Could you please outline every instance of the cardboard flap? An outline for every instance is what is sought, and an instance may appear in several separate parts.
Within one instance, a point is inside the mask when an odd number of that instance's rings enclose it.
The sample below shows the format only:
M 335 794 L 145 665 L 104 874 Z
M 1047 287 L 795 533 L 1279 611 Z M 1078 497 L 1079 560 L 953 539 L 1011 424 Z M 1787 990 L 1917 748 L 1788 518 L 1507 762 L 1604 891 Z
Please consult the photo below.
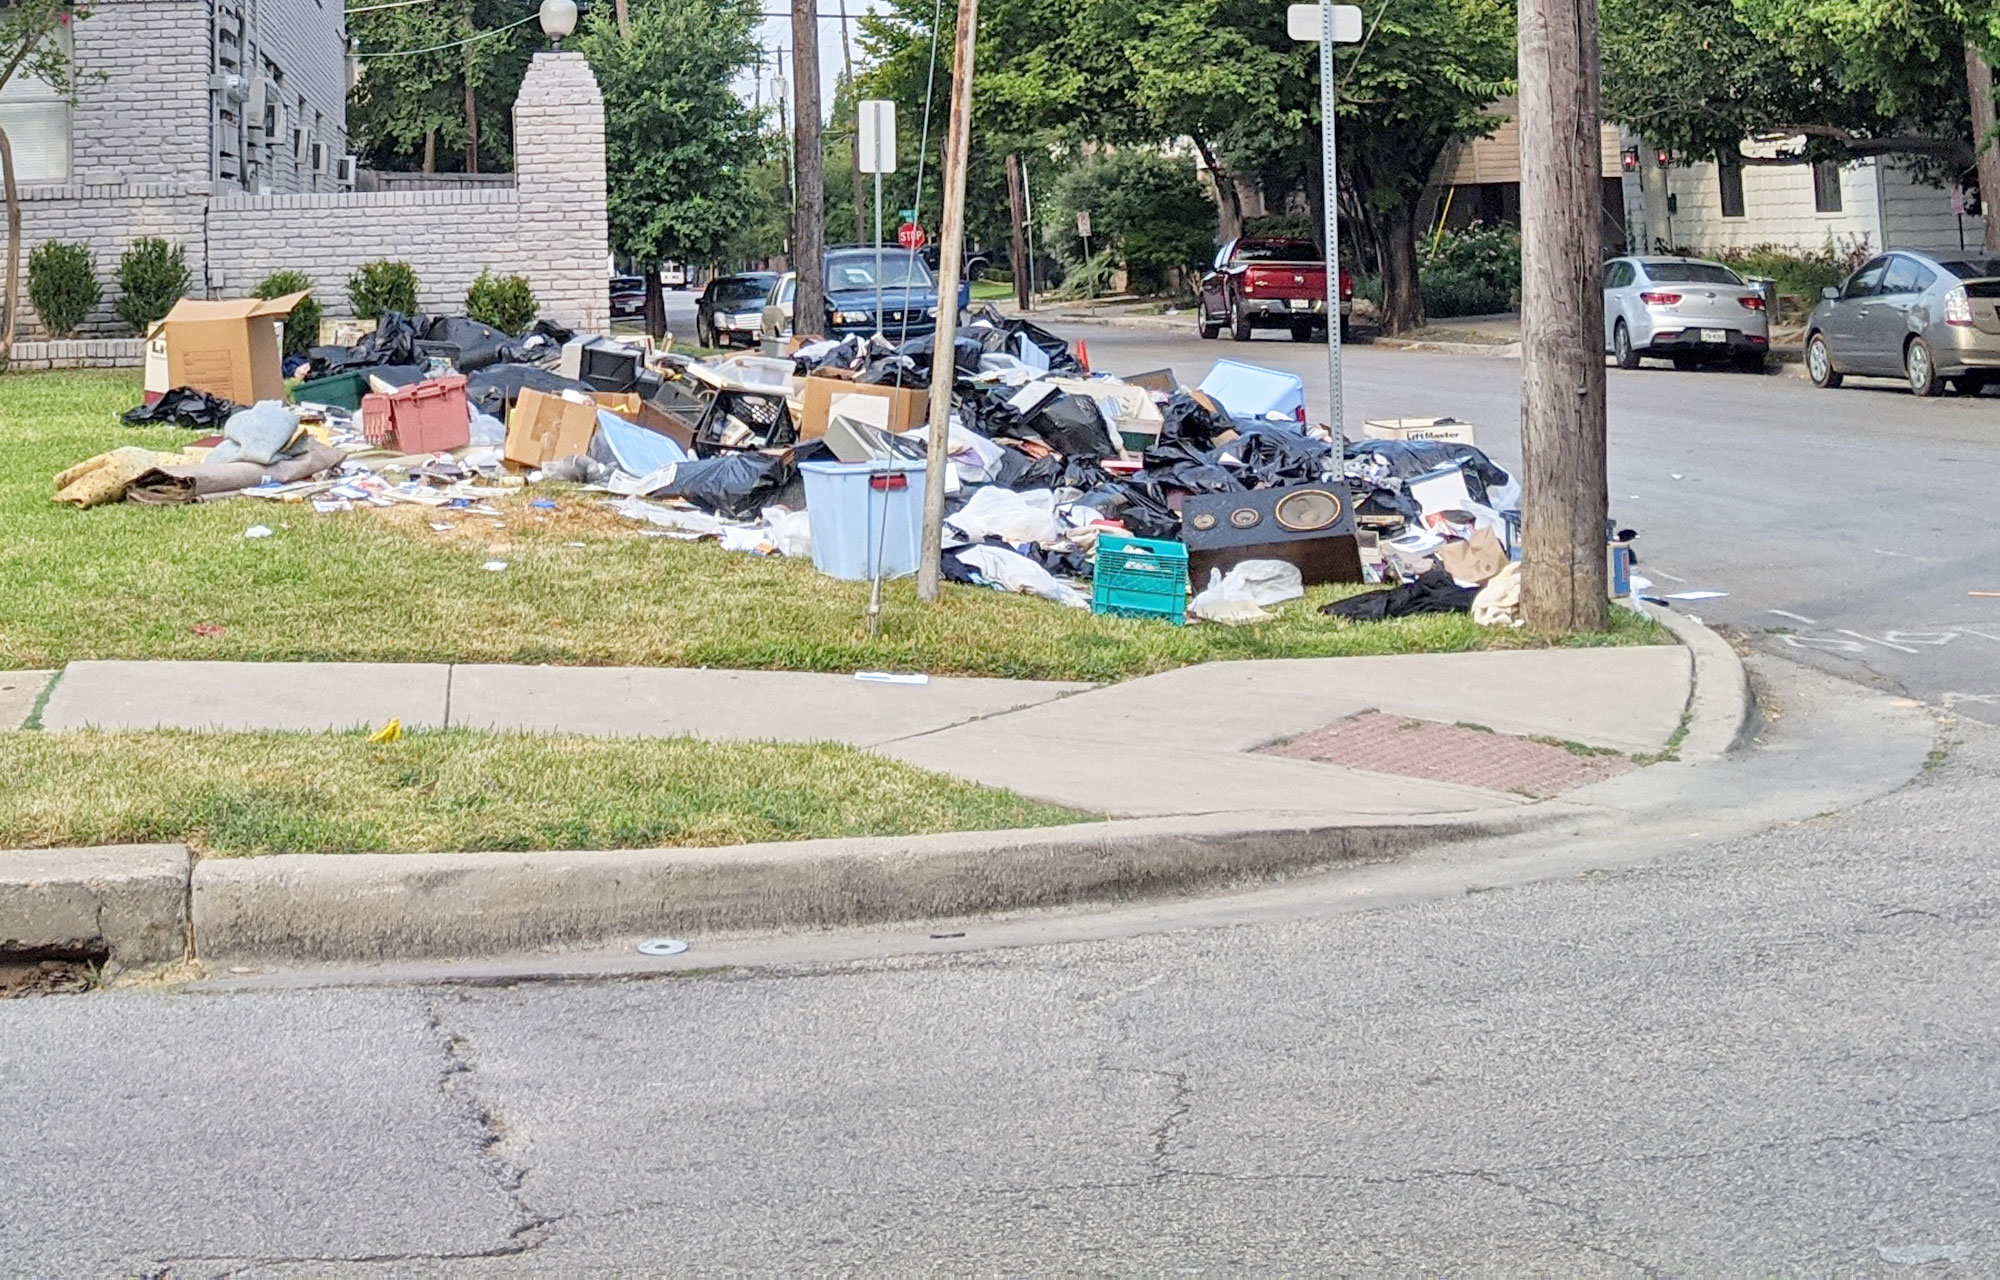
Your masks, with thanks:
M 308 294 L 302 291 L 272 299 L 243 298 L 239 299 L 203 300 L 184 298 L 178 300 L 161 323 L 161 327 L 178 324 L 250 319 L 261 316 L 280 317 L 288 315 Z

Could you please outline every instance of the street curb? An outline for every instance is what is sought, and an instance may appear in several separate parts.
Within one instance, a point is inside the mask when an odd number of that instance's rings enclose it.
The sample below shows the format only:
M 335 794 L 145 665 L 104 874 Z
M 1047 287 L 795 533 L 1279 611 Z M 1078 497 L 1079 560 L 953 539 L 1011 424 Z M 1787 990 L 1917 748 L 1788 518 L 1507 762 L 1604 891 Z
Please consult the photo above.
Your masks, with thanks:
M 593 945 L 644 936 L 854 926 L 1156 895 L 1406 854 L 1427 845 L 1518 831 L 1557 817 L 1520 809 L 1450 819 L 1354 824 L 1321 815 L 1202 815 L 1011 831 L 774 843 L 723 848 L 582 852 L 344 855 L 290 855 L 200 861 L 192 876 L 192 934 L 196 957 L 206 962 L 357 962 L 481 955 Z
M 1519 359 L 1521 355 L 1521 342 L 1515 342 L 1490 344 L 1377 337 L 1372 340 L 1372 345 L 1389 349 L 1492 358 Z
M 168 963 L 182 959 L 187 949 L 191 853 L 184 845 L 122 845 L 81 848 L 0 851 L 0 954 L 105 958 L 127 966 Z
M 1645 613 L 1668 629 L 1693 656 L 1692 683 L 1684 732 L 1674 755 L 1686 763 L 1715 762 L 1749 744 L 1757 730 L 1756 706 L 1742 659 L 1728 642 L 1697 619 L 1665 607 L 1648 604 Z

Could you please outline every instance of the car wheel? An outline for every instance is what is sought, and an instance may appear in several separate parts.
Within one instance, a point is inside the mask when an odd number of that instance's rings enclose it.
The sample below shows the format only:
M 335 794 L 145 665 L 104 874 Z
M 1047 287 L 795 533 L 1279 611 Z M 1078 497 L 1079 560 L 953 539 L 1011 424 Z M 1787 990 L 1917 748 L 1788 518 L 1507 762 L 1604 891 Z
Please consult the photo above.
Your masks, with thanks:
M 1828 348 L 1822 333 L 1813 333 L 1808 340 L 1806 351 L 1807 372 L 1816 386 L 1828 389 L 1838 388 L 1842 384 L 1843 375 L 1833 369 Z
M 1640 364 L 1640 356 L 1633 347 L 1627 324 L 1619 319 L 1614 328 L 1613 344 L 1615 360 L 1619 368 L 1628 370 L 1637 369 Z
M 988 260 L 975 258 L 968 265 L 965 271 L 965 277 L 968 281 L 975 282 L 981 281 L 986 277 L 989 267 Z
M 1222 326 L 1218 323 L 1210 321 L 1204 309 L 1198 309 L 1198 330 L 1200 338 L 1204 340 L 1214 340 L 1219 336 Z
M 1231 317 L 1231 333 L 1233 341 L 1248 342 L 1252 337 L 1252 329 L 1248 315 L 1239 302 L 1232 304 Z
M 1943 389 L 1943 380 L 1938 376 L 1929 347 L 1923 338 L 1917 337 L 1910 340 L 1905 350 L 1904 367 L 1912 393 L 1920 397 L 1934 397 Z
M 702 318 L 697 317 L 696 326 L 697 344 L 704 347 L 712 348 L 718 345 L 717 336 L 712 326 Z
M 1314 334 L 1314 327 L 1310 322 L 1302 324 L 1294 323 L 1290 330 L 1292 341 L 1300 343 L 1307 343 L 1312 341 Z
M 1351 318 L 1344 315 L 1339 318 L 1339 328 L 1340 338 L 1343 343 L 1351 341 L 1353 336 L 1353 327 Z

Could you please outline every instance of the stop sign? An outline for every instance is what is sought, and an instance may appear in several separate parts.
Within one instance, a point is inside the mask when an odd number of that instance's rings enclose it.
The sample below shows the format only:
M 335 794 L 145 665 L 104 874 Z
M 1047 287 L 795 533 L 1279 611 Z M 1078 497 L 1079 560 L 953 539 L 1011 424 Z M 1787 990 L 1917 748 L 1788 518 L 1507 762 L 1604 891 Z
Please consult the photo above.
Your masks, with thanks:
M 912 222 L 906 222 L 898 228 L 898 242 L 904 249 L 913 251 L 923 248 L 927 242 L 927 237 L 922 227 Z

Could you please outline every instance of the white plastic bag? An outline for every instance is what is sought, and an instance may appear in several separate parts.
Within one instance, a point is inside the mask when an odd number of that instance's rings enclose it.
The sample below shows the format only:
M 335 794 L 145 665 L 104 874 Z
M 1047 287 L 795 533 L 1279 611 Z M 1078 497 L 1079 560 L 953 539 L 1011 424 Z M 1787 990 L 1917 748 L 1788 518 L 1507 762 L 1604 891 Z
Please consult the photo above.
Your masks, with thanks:
M 1219 570 L 1211 570 L 1209 584 L 1189 603 L 1188 612 L 1204 620 L 1232 624 L 1267 620 L 1273 616 L 1262 607 L 1301 597 L 1303 593 L 1302 575 L 1297 566 L 1282 561 L 1253 560 L 1239 563 L 1225 575 Z
M 961 542 L 980 542 L 990 535 L 996 535 L 1009 544 L 1054 542 L 1063 535 L 1053 513 L 1053 491 L 1045 489 L 1017 492 L 990 486 L 977 490 L 960 511 L 946 520 L 947 531 L 957 533 Z
M 983 545 L 968 548 L 954 553 L 960 561 L 973 567 L 990 583 L 1015 591 L 1048 599 L 1072 608 L 1090 609 L 1090 602 L 1075 590 L 1059 582 L 1042 566 L 1029 558 L 1003 547 Z
M 783 508 L 773 507 L 762 510 L 769 534 L 769 541 L 779 555 L 808 558 L 812 555 L 809 514 L 806 510 L 790 511 Z

